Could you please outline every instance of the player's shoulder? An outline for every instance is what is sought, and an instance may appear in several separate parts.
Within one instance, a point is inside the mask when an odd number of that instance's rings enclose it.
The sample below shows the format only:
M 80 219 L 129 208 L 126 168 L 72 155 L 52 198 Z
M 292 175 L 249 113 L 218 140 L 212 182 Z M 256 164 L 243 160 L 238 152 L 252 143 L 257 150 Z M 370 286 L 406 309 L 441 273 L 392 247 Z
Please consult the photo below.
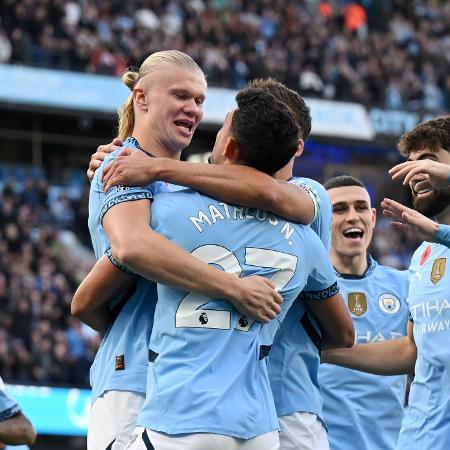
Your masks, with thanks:
M 307 190 L 322 198 L 328 198 L 327 192 L 321 183 L 313 179 L 302 177 L 293 177 L 287 181 L 292 184 L 294 184 Z
M 407 279 L 408 277 L 409 271 L 407 270 L 403 270 L 384 265 L 380 264 L 377 264 L 376 270 L 380 273 L 386 276 L 401 279 Z

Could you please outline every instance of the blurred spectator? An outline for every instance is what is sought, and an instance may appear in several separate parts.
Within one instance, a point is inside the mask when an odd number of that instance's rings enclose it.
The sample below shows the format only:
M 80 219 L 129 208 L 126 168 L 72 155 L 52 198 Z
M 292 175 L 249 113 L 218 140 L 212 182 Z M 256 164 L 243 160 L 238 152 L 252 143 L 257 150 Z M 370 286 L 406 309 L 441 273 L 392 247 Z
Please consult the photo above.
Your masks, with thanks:
M 77 240 L 72 245 L 71 255 L 66 248 L 65 239 L 60 239 L 61 229 L 77 226 L 74 218 L 79 214 L 86 221 L 87 211 L 82 212 L 77 209 L 87 208 L 86 200 L 82 197 L 73 202 L 65 192 L 57 196 L 49 194 L 51 187 L 45 180 L 27 176 L 21 181 L 11 177 L 0 187 L 0 371 L 6 380 L 20 382 L 78 384 L 87 385 L 89 369 L 100 341 L 98 335 L 70 316 L 70 302 L 75 288 L 92 264 L 91 255 L 83 262 L 80 258 L 80 251 L 76 252 Z M 55 198 L 55 202 L 49 202 L 49 198 Z M 80 189 L 80 194 L 87 191 Z
M 140 0 L 99 2 L 91 0 L 52 1 L 48 0 L 6 0 L 0 5 L 0 62 L 20 63 L 114 75 L 122 73 L 128 65 L 138 65 L 149 52 L 170 48 L 183 50 L 195 58 L 208 75 L 209 84 L 240 89 L 250 78 L 272 76 L 307 94 L 332 99 L 349 100 L 393 108 L 434 110 L 450 110 L 449 80 L 450 56 L 450 3 L 436 0 L 343 0 L 294 2 L 290 0 L 269 1 L 151 0 L 144 2 Z

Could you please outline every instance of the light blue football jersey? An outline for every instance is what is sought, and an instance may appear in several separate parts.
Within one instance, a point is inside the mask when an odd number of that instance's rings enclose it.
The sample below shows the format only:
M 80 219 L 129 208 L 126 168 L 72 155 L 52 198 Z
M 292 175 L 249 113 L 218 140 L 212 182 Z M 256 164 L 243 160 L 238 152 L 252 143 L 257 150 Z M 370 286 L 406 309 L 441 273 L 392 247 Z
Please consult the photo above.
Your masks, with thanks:
M 324 416 L 328 427 L 328 437 L 331 450 L 393 450 L 396 444 L 404 411 L 406 376 L 381 376 L 369 374 L 329 364 L 322 364 L 319 369 L 319 382 L 322 388 Z M 354 323 L 357 343 L 366 343 L 398 338 L 407 334 L 407 325 L 409 314 L 406 302 L 408 287 L 408 272 L 379 265 L 370 257 L 368 270 L 363 277 L 342 277 L 337 279 L 343 296 L 346 301 Z
M 314 232 L 318 235 L 328 252 L 330 251 L 331 243 L 332 206 L 327 192 L 322 184 L 312 179 L 301 177 L 294 177 L 289 180 L 289 182 L 297 185 L 306 190 L 313 200 L 316 208 L 316 213 L 314 219 L 309 225 Z
M 157 298 L 156 284 L 140 277 L 136 277 L 136 283 L 123 298 L 112 301 L 110 305 L 116 317 L 104 337 L 91 368 L 90 377 L 92 389 L 92 403 L 98 397 L 108 390 L 122 390 L 145 393 L 148 361 L 148 345 L 153 322 L 154 310 Z M 90 189 L 89 210 L 89 218 L 88 222 L 94 249 L 97 258 L 101 257 L 109 247 L 108 238 L 102 226 L 102 220 L 105 213 L 116 204 L 123 202 L 153 198 L 154 185 L 133 187 L 129 186 L 117 186 L 104 193 L 101 178 L 103 167 L 113 161 L 122 148 L 120 148 L 107 156 L 100 167 L 95 173 Z M 133 138 L 129 138 L 124 141 L 123 147 L 133 148 L 141 152 L 138 142 Z M 157 186 L 164 186 L 161 182 Z
M 305 285 L 318 296 L 334 294 L 338 286 L 330 263 L 327 267 L 328 255 L 320 240 L 309 227 L 289 223 L 264 211 L 229 205 L 187 189 L 175 193 L 156 195 L 152 207 L 152 227 L 203 261 L 240 276 L 256 274 L 272 278 L 282 294 L 284 301 L 280 315 L 269 324 L 264 326 L 239 314 L 228 301 L 210 298 L 159 285 L 154 327 L 150 344 L 149 389 L 138 423 L 153 430 L 170 434 L 206 432 L 228 435 L 246 439 L 278 429 L 278 424 L 264 357 L 269 349 L 268 336 L 273 335 L 296 296 Z M 265 340 L 261 338 L 262 330 L 267 328 Z
M 450 450 L 450 267 L 446 267 L 450 259 L 450 251 L 445 245 L 424 242 L 414 253 L 410 267 L 410 287 L 407 301 L 413 322 L 414 337 L 417 348 L 417 359 L 415 369 L 415 377 L 410 390 L 409 405 L 405 413 L 397 446 L 397 450 L 423 449 Z
M 0 376 L 0 422 L 10 419 L 16 415 L 20 412 L 20 408 L 17 402 L 6 392 L 4 382 Z
M 279 417 L 298 412 L 310 412 L 315 414 L 323 420 L 322 407 L 322 398 L 317 377 L 320 360 L 319 350 L 320 342 L 320 332 L 311 315 L 306 311 L 300 296 L 294 303 L 288 312 L 276 335 L 268 360 L 268 367 L 272 389 L 277 411 Z M 321 184 L 314 180 L 306 178 L 292 178 L 290 181 L 307 190 L 313 198 L 316 206 L 316 216 L 309 226 L 318 236 L 329 253 L 331 242 L 332 207 L 327 192 Z

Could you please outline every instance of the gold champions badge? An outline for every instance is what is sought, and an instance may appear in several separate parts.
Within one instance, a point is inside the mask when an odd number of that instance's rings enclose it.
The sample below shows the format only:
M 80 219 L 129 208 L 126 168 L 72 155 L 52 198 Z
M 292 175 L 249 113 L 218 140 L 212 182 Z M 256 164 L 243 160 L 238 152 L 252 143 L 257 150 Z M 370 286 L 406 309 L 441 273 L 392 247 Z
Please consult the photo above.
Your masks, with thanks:
M 359 317 L 363 315 L 367 310 L 367 301 L 365 293 L 358 292 L 348 293 L 348 308 L 351 313 Z
M 437 284 L 443 277 L 445 272 L 446 266 L 446 258 L 439 258 L 435 260 L 434 260 L 430 276 L 430 279 L 433 284 Z

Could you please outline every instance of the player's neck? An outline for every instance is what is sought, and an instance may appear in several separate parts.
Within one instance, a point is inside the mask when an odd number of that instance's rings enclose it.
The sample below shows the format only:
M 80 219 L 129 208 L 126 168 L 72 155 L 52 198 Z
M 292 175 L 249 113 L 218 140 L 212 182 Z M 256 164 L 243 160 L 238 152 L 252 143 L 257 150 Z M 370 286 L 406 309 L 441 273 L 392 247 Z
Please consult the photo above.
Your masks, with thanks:
M 293 177 L 292 169 L 292 165 L 288 164 L 273 175 L 274 178 L 278 180 L 286 181 Z
M 340 254 L 336 252 L 332 249 L 330 254 L 332 263 L 334 267 L 338 272 L 342 274 L 346 274 L 362 276 L 368 270 L 367 254 L 364 253 L 352 256 Z
M 177 152 L 171 152 L 167 149 L 160 142 L 147 132 L 143 132 L 143 130 L 139 127 L 135 126 L 133 130 L 133 137 L 136 138 L 141 148 L 156 157 L 161 157 L 175 159 L 180 159 L 181 151 Z

